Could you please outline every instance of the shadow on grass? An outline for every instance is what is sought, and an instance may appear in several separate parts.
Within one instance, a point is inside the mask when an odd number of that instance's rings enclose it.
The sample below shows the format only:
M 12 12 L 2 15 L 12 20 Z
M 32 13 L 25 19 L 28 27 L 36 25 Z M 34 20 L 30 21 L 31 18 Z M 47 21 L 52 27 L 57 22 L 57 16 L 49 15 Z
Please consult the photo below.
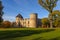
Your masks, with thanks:
M 43 38 L 44 37 L 40 37 L 32 40 L 48 40 Z
M 60 37 L 58 37 L 50 39 L 51 40 L 60 40 Z
M 60 37 L 57 37 L 49 39 L 45 39 L 42 37 L 37 38 L 32 40 L 60 40 Z
M 7 39 L 5 40 L 9 39 L 19 37 L 29 36 L 34 34 L 38 34 L 46 32 L 54 31 L 56 29 L 46 29 L 42 30 L 10 30 L 4 31 L 0 31 L 0 40 L 2 40 Z M 37 38 L 37 40 L 38 40 L 38 39 Z

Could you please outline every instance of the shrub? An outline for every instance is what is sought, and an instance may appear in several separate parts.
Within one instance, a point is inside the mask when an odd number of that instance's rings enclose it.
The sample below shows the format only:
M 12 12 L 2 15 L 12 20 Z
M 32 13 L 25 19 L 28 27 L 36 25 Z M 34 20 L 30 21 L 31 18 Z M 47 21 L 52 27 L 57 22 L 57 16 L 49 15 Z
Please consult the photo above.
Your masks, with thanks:
M 9 21 L 4 21 L 2 24 L 2 28 L 10 28 L 11 26 L 11 22 Z

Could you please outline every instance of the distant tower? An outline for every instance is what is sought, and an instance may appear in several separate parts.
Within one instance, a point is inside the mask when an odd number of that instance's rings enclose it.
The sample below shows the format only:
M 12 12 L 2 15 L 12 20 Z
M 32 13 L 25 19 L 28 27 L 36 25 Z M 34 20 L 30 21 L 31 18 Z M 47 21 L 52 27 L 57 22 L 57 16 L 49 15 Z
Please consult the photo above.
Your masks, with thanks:
M 32 13 L 31 15 L 30 13 L 30 26 L 29 24 L 30 27 L 35 28 L 37 27 L 37 14 L 36 13 Z
M 21 14 L 18 14 L 16 17 L 16 24 L 19 28 L 21 26 L 20 23 L 20 22 L 23 18 Z

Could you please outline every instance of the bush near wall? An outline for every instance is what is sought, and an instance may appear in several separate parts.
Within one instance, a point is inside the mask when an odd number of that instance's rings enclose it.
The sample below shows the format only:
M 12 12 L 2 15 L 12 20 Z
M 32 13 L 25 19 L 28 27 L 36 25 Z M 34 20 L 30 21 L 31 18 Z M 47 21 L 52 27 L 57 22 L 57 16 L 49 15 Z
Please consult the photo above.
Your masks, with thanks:
M 0 27 L 5 28 L 10 28 L 11 26 L 11 22 L 9 21 L 6 21 L 2 22 L 2 23 Z

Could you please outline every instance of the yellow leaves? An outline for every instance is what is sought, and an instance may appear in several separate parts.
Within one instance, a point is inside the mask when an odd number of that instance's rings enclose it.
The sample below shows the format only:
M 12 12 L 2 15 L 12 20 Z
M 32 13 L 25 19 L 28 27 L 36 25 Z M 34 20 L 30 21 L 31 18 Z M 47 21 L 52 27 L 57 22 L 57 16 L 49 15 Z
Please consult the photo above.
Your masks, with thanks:
M 56 8 L 56 4 L 57 0 L 40 0 L 38 1 L 40 5 L 50 12 L 51 11 L 52 11 L 55 6 Z
M 58 10 L 53 11 L 51 14 L 54 15 L 60 15 L 60 11 Z
M 52 12 L 51 14 L 53 17 L 53 21 L 54 19 L 53 25 L 57 27 L 59 25 L 60 17 L 60 11 L 58 10 L 56 10 Z
M 48 0 L 45 1 L 48 3 Z
M 2 23 L 3 27 L 7 28 L 5 27 L 10 27 L 11 26 L 11 22 L 9 21 L 5 21 Z
M 39 4 L 42 4 L 42 0 L 38 0 Z
M 52 5 L 55 7 L 56 5 L 57 4 Z
M 44 24 L 48 23 L 48 18 L 44 18 L 41 20 L 42 24 Z
M 49 0 L 46 0 L 46 4 L 49 5 L 50 5 L 50 4 Z

